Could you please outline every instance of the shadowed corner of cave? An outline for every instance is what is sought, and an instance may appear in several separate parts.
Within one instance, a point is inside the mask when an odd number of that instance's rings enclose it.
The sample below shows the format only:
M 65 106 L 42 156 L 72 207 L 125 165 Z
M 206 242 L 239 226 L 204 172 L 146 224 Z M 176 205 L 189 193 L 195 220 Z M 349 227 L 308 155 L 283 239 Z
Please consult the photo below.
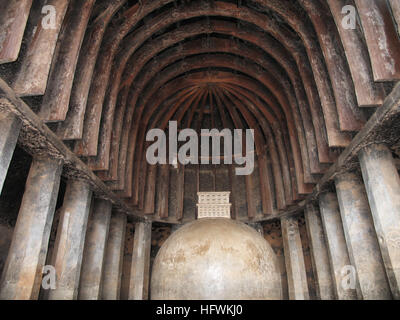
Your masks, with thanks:
M 400 298 L 400 83 L 400 5 L 398 0 L 139 0 L 58 0 L 0 0 L 0 300 L 211 300 L 387 300 Z M 148 152 L 164 139 L 165 155 L 159 147 L 153 156 L 166 161 L 151 162 Z M 237 174 L 251 162 L 250 174 Z M 149 139 L 150 132 L 164 132 L 155 139 Z M 235 132 L 244 133 L 235 145 Z M 202 154 L 206 147 L 217 154 Z M 251 129 L 253 140 L 245 141 Z M 198 145 L 187 148 L 197 138 Z

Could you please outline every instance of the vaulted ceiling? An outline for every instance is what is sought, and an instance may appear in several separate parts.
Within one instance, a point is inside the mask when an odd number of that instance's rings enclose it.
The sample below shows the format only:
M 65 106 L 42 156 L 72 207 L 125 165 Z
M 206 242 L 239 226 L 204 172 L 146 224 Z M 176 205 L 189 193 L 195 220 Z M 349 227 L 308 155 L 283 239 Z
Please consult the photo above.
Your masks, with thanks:
M 174 221 L 185 219 L 185 212 L 190 211 L 190 192 L 228 189 L 239 199 L 234 210 L 241 217 L 241 210 L 247 211 L 245 219 L 273 215 L 294 205 L 310 193 L 317 182 L 389 93 L 394 81 L 400 80 L 400 45 L 397 25 L 400 21 L 400 7 L 397 0 L 384 1 L 366 0 L 285 0 L 221 1 L 121 0 L 49 1 L 57 10 L 56 29 L 47 30 L 40 27 L 42 3 L 26 4 L 25 10 L 30 13 L 22 53 L 16 62 L 8 66 L 13 89 L 33 106 L 38 105 L 37 113 L 61 139 L 65 141 L 112 190 L 134 207 L 137 214 Z M 256 173 L 240 181 L 232 173 L 232 166 L 181 168 L 149 166 L 146 161 L 146 132 L 152 128 L 166 129 L 171 120 L 176 120 L 180 128 L 254 128 L 257 160 Z M 342 22 L 351 11 L 342 13 L 342 8 L 349 4 L 358 10 L 355 29 L 345 28 Z M 187 219 L 195 218 L 188 213 Z

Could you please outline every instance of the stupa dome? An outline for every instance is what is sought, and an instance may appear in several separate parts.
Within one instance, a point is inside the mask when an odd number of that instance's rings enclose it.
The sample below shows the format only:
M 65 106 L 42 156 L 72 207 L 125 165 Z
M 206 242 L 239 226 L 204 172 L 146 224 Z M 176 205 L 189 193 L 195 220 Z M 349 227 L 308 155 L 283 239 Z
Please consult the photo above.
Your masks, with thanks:
M 159 251 L 153 266 L 151 284 L 151 299 L 156 300 L 188 300 L 192 299 L 205 300 L 221 299 L 226 300 L 251 299 L 282 299 L 281 277 L 276 256 L 268 243 L 257 231 L 241 222 L 222 218 L 206 218 L 188 224 L 179 229 L 170 236 Z

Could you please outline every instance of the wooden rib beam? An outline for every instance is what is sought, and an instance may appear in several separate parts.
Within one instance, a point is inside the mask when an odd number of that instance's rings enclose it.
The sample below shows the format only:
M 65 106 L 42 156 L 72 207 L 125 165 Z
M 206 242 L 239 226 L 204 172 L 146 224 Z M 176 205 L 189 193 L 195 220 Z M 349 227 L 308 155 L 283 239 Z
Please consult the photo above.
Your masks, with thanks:
M 393 21 L 386 1 L 366 0 L 355 0 L 363 28 L 365 37 L 369 52 L 375 81 L 387 81 L 400 80 L 400 45 L 399 36 L 396 32 L 395 27 L 392 22 Z
M 348 62 L 350 70 L 353 80 L 358 103 L 359 107 L 375 106 L 382 105 L 385 95 L 383 84 L 377 83 L 374 82 L 372 69 L 369 57 L 368 50 L 359 27 L 358 25 L 356 30 L 350 29 L 343 29 L 342 24 L 343 19 L 342 8 L 348 3 L 344 0 L 328 0 L 327 2 L 334 18 Z
M 28 46 L 27 52 L 21 64 L 21 66 L 15 81 L 13 87 L 18 96 L 30 96 L 43 95 L 46 89 L 48 77 L 59 34 L 70 0 L 47 0 L 47 5 L 53 6 L 56 12 L 56 15 L 54 28 L 44 29 L 41 20 L 47 18 L 43 15 L 38 19 L 34 34 Z
M 48 83 L 39 114 L 42 119 L 49 122 L 64 121 L 68 111 L 71 91 L 77 64 L 82 43 L 94 4 L 96 0 L 87 0 L 83 2 L 73 2 L 66 15 L 66 18 L 60 33 L 51 68 L 49 76 Z
M 86 30 L 86 32 L 80 52 L 78 62 L 74 76 L 73 86 L 71 90 L 69 109 L 65 121 L 59 123 L 57 130 L 58 136 L 64 140 L 82 139 L 84 115 L 92 78 L 94 72 L 95 66 L 102 42 L 106 29 L 114 15 L 127 0 L 112 1 L 109 5 Z
M 0 5 L 0 64 L 12 62 L 17 60 L 20 50 L 25 29 L 28 20 L 29 14 L 32 4 L 32 0 L 11 0 L 7 1 L 3 1 Z

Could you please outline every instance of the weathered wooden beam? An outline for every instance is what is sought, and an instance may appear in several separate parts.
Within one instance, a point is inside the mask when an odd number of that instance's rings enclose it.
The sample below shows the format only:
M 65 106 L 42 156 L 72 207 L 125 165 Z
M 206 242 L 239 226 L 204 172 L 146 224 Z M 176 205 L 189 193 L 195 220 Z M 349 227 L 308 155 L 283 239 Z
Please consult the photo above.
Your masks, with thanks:
M 0 5 L 0 64 L 12 62 L 17 60 L 20 50 L 25 29 L 28 20 L 29 14 L 32 4 L 32 0 L 12 0 L 8 1 L 3 1 Z
M 358 107 L 355 96 L 354 87 L 348 68 L 348 64 L 342 48 L 337 43 L 339 36 L 336 30 L 334 22 L 331 15 L 325 14 L 324 16 L 325 11 L 321 8 L 320 2 L 315 0 L 298 0 L 308 14 L 313 24 L 325 59 L 325 63 L 329 74 L 336 102 L 336 107 L 338 112 L 340 127 L 342 131 L 357 131 L 362 128 L 366 121 L 365 116 Z M 300 17 L 296 16 L 297 20 Z
M 345 0 L 328 0 L 327 2 L 335 20 L 342 44 L 343 44 L 348 63 L 353 80 L 358 103 L 359 107 L 382 105 L 385 95 L 383 84 L 375 83 L 373 77 L 373 73 L 366 44 L 359 26 L 355 29 L 345 29 L 342 25 L 343 18 L 342 9 L 347 3 Z
M 29 43 L 27 52 L 21 64 L 21 66 L 13 86 L 16 93 L 20 96 L 30 96 L 43 95 L 46 89 L 49 74 L 54 52 L 60 31 L 70 0 L 47 0 L 47 5 L 54 7 L 56 15 L 55 18 L 55 24 L 49 28 L 43 28 L 42 21 L 46 17 L 43 15 L 39 20 L 30 44 Z
M 62 28 L 59 35 L 59 39 L 54 54 L 53 61 L 48 79 L 48 83 L 39 114 L 42 119 L 49 122 L 64 121 L 68 112 L 71 92 L 72 87 L 80 50 L 95 0 L 77 1 L 72 0 L 70 5 Z
M 97 196 L 111 201 L 117 209 L 129 214 L 133 213 L 132 208 L 128 207 L 124 202 L 108 189 L 106 185 L 60 140 L 58 138 L 29 107 L 24 101 L 17 97 L 13 90 L 0 78 L 0 106 L 14 113 L 22 121 L 22 127 L 19 139 L 19 143 L 26 151 L 32 155 L 43 155 L 57 159 L 62 159 L 65 163 L 63 175 L 69 178 L 79 178 L 87 181 L 91 186 Z
M 366 0 L 355 0 L 363 28 L 365 37 L 369 52 L 375 81 L 387 81 L 400 80 L 400 45 L 399 36 L 396 31 L 391 14 L 386 1 Z

